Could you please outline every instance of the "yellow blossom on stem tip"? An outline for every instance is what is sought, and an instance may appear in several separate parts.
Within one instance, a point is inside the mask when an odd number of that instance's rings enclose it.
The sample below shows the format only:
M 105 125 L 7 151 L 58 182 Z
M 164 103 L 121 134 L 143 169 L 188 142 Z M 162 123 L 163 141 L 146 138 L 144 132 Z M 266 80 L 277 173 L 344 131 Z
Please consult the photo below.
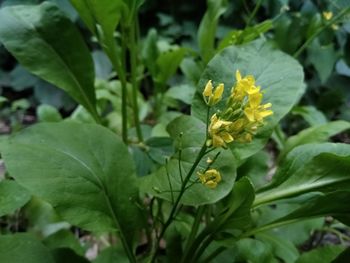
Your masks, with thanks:
M 224 90 L 224 84 L 219 84 L 214 90 L 211 79 L 209 80 L 206 85 L 202 94 L 204 99 L 208 106 L 212 106 L 216 104 L 222 99 L 222 95 Z
M 330 11 L 324 11 L 322 14 L 325 19 L 327 20 L 331 20 L 333 16 L 333 13 Z
M 202 184 L 203 184 L 210 188 L 216 188 L 217 184 L 221 181 L 221 176 L 219 171 L 215 169 L 210 169 L 204 172 L 197 172 L 197 174 Z
M 254 76 L 250 75 L 242 76 L 238 69 L 235 74 L 236 82 L 231 91 L 231 94 L 226 104 L 226 108 L 212 115 L 208 129 L 209 137 L 210 137 L 206 144 L 209 146 L 226 148 L 228 143 L 233 141 L 242 142 L 251 142 L 259 127 L 265 124 L 263 119 L 273 114 L 273 111 L 269 109 L 273 106 L 271 103 L 262 104 L 263 96 L 260 86 L 256 86 Z M 212 95 L 212 90 L 210 87 L 204 91 L 203 95 Z

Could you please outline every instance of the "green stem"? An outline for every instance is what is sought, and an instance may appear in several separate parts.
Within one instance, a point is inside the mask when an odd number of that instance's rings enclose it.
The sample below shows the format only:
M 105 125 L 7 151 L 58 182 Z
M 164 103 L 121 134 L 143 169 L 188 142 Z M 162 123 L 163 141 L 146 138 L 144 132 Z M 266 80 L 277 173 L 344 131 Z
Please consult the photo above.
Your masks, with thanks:
M 350 11 L 350 7 L 348 7 L 340 12 L 340 13 L 331 20 L 325 23 L 325 25 L 320 28 L 313 33 L 305 42 L 294 54 L 293 56 L 296 58 L 300 56 L 300 55 L 308 46 L 314 39 L 328 27 L 335 23 L 348 13 Z
M 126 78 L 125 69 L 123 66 L 123 55 L 125 54 L 124 49 L 125 51 L 125 46 L 122 42 L 122 58 L 118 60 L 118 53 L 116 47 L 116 45 L 113 38 L 109 40 L 98 37 L 98 39 L 104 51 L 107 55 L 112 63 L 113 67 L 117 74 L 121 83 L 122 91 L 122 96 L 121 100 L 122 104 L 122 138 L 125 144 L 127 141 L 127 87 L 127 82 Z
M 262 2 L 262 0 L 258 0 L 258 1 L 255 6 L 255 7 L 249 17 L 246 24 L 246 27 L 248 27 L 252 21 L 253 17 L 254 18 L 260 7 Z
M 207 148 L 206 143 L 204 143 L 199 153 L 198 153 L 197 157 L 190 170 L 185 177 L 178 196 L 177 197 L 171 211 L 169 216 L 166 222 L 165 222 L 159 235 L 156 242 L 156 248 L 154 252 L 150 261 L 150 262 L 154 262 L 156 258 L 158 249 L 159 249 L 159 243 L 166 231 L 169 226 L 173 220 L 178 208 L 180 202 L 182 197 L 185 192 L 187 184 L 189 181 L 193 173 L 197 167 L 199 163 L 205 154 Z
M 194 222 L 192 226 L 192 228 L 189 236 L 187 242 L 185 252 L 184 254 L 187 254 L 190 247 L 191 247 L 192 243 L 194 240 L 197 234 L 200 224 L 201 221 L 206 209 L 205 210 L 206 206 L 200 206 L 197 210 L 197 211 Z
M 129 31 L 130 46 L 129 50 L 130 52 L 131 72 L 132 94 L 133 109 L 136 131 L 138 138 L 139 142 L 143 142 L 143 138 L 139 117 L 139 109 L 137 100 L 139 87 L 139 83 L 137 79 L 138 72 L 137 71 L 137 61 L 138 47 L 136 41 L 137 35 L 136 37 L 137 25 L 137 17 L 135 14 L 135 19 L 132 20 L 135 22 L 133 22 Z

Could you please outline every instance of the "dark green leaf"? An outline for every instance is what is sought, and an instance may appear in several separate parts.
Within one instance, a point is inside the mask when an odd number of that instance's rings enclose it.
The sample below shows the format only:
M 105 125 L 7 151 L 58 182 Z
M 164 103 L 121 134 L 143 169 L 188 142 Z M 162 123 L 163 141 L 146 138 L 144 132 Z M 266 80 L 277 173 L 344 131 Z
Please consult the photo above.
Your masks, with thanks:
M 64 90 L 78 102 L 84 106 L 97 120 L 98 116 L 95 107 L 94 78 L 93 64 L 89 51 L 78 31 L 69 19 L 55 5 L 45 2 L 37 6 L 12 6 L 1 9 L 0 14 L 0 40 L 4 45 L 18 60 L 27 70 L 36 75 Z
M 16 180 L 38 196 L 52 204 L 64 219 L 84 229 L 95 231 L 110 231 L 117 229 L 130 245 L 136 231 L 140 226 L 139 209 L 136 205 L 137 191 L 135 171 L 133 163 L 126 147 L 117 136 L 105 128 L 95 125 L 87 125 L 66 122 L 64 123 L 40 124 L 27 129 L 13 137 L 3 144 L 2 151 L 6 166 L 9 172 Z
M 333 260 L 341 253 L 344 248 L 340 246 L 327 246 L 325 247 L 320 247 L 303 254 L 296 262 L 297 263 L 309 263 L 314 262 L 321 263 L 325 263 L 334 262 L 331 260 Z M 346 262 L 342 262 L 340 263 L 344 263 Z
M 72 249 L 68 248 L 58 248 L 51 251 L 51 252 L 55 261 L 55 263 L 88 263 L 91 261 L 89 261 L 85 258 L 82 256 L 77 255 Z

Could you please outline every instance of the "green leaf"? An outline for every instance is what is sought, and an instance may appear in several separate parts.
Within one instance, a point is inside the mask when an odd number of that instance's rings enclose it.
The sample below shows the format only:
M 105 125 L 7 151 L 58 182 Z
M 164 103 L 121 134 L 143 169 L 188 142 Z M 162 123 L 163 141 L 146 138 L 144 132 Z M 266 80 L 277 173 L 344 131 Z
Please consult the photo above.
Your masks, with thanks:
M 309 144 L 297 147 L 287 155 L 286 159 L 282 162 L 273 179 L 272 183 L 266 187 L 261 189 L 256 196 L 255 205 L 263 204 L 281 199 L 292 197 L 310 192 L 321 192 L 326 193 L 339 190 L 348 190 L 350 185 L 350 179 L 349 175 L 350 165 L 350 145 L 342 144 L 322 143 L 324 144 Z
M 335 50 L 333 44 L 328 45 L 326 46 L 322 46 L 318 41 L 314 41 L 310 47 L 308 49 L 309 59 L 312 64 L 315 68 L 321 81 L 321 83 L 325 83 L 330 76 L 333 70 L 335 63 L 337 59 L 337 55 Z
M 21 65 L 34 74 L 64 90 L 73 98 L 87 109 L 97 121 L 99 119 L 95 106 L 94 79 L 94 72 L 92 60 L 89 51 L 80 34 L 70 20 L 53 3 L 45 2 L 37 6 L 13 6 L 4 8 L 0 10 L 0 40 L 9 51 L 17 58 Z
M 156 62 L 157 59 L 159 55 L 159 51 L 157 45 L 158 36 L 157 33 L 156 29 L 152 28 L 153 29 L 150 29 L 145 40 L 143 44 L 142 53 L 142 58 L 146 67 L 147 67 L 149 71 L 152 76 L 156 76 L 157 71 Z
M 180 202 L 186 205 L 198 205 L 214 203 L 226 196 L 231 191 L 236 177 L 235 160 L 229 150 L 217 149 L 204 157 L 191 177 L 191 181 L 194 182 L 198 179 L 197 171 L 204 170 L 208 165 L 206 162 L 207 157 L 213 158 L 218 152 L 222 152 L 212 167 L 218 170 L 221 174 L 222 180 L 215 189 L 210 189 L 198 182 L 194 183 L 189 189 L 187 189 Z M 180 163 L 183 179 L 189 171 L 205 139 L 205 125 L 199 120 L 189 116 L 178 117 L 168 125 L 167 129 L 171 137 L 175 140 L 175 144 L 178 149 L 182 148 L 181 155 L 181 159 Z M 179 170 L 179 152 L 176 152 L 169 160 L 167 164 L 151 175 L 143 177 L 140 185 L 144 191 L 169 201 L 173 199 L 170 192 L 170 186 L 167 175 L 168 173 L 174 194 L 175 200 L 181 187 L 181 176 Z
M 225 83 L 225 89 L 222 102 L 213 107 L 211 114 L 218 110 L 222 110 L 225 105 L 225 101 L 229 96 L 232 86 L 235 82 L 234 74 L 238 68 L 243 75 L 251 74 L 255 77 L 257 85 L 261 86 L 264 95 L 264 102 L 271 102 L 274 114 L 266 119 L 266 125 L 259 129 L 252 143 L 231 143 L 230 147 L 236 158 L 240 160 L 248 157 L 259 151 L 266 143 L 272 132 L 274 127 L 289 111 L 292 107 L 297 102 L 304 91 L 303 76 L 303 70 L 299 63 L 291 57 L 277 50 L 273 50 L 267 42 L 260 40 L 243 46 L 237 47 L 229 47 L 220 52 L 210 61 L 201 78 L 192 106 L 192 114 L 203 121 L 206 121 L 206 105 L 203 100 L 202 95 L 203 90 L 208 80 L 213 80 L 214 84 Z
M 328 138 L 346 130 L 350 130 L 350 124 L 349 122 L 338 120 L 340 121 L 335 121 L 319 125 L 303 130 L 296 135 L 289 137 L 285 144 L 285 146 L 279 157 L 280 160 L 284 158 L 292 149 L 298 146 L 305 144 L 321 142 L 324 142 L 328 140 Z
M 350 248 L 348 248 L 343 251 L 343 252 L 338 255 L 336 259 L 335 259 L 330 263 L 340 263 L 349 262 L 350 260 Z
M 18 184 L 14 181 L 6 180 L 4 180 L 0 182 L 0 217 L 9 214 L 13 213 L 16 209 L 20 208 L 26 204 L 29 200 L 31 196 L 29 192 L 24 188 Z
M 278 261 L 274 258 L 272 253 L 272 249 L 270 245 L 261 241 L 254 239 L 250 239 L 246 238 L 248 239 L 242 239 L 238 241 L 235 247 L 235 250 L 238 255 L 237 257 L 238 261 L 236 262 L 240 262 L 263 263 L 277 263 Z
M 299 115 L 303 117 L 306 122 L 311 126 L 315 126 L 328 123 L 327 122 L 327 119 L 323 113 L 315 108 L 314 106 L 298 106 L 293 108 L 291 113 L 295 115 Z
M 256 234 L 256 238 L 266 244 L 269 244 L 272 248 L 273 252 L 276 256 L 277 257 L 283 260 L 283 262 L 288 263 L 294 263 L 297 258 L 299 257 L 299 253 L 296 247 L 289 240 L 280 238 L 267 233 L 261 233 L 257 235 Z
M 0 261 L 5 263 L 9 262 L 14 263 L 24 263 L 22 262 L 31 263 L 56 263 L 49 250 L 40 242 L 35 238 L 28 234 L 15 234 L 13 235 L 4 235 L 0 236 Z
M 333 245 L 335 246 L 330 246 L 320 247 L 312 250 L 303 254 L 295 263 L 311 263 L 309 262 L 325 263 L 334 262 L 331 260 L 334 260 L 344 249 L 343 247 Z M 345 263 L 344 260 L 343 263 Z
M 334 191 L 336 192 L 327 193 L 323 195 L 317 196 L 308 201 L 302 206 L 296 210 L 286 216 L 279 219 L 270 224 L 277 224 L 280 222 L 292 222 L 297 221 L 324 216 L 330 216 L 342 218 L 348 218 L 350 213 L 350 207 L 348 206 L 348 202 L 350 199 L 350 191 Z
M 245 229 L 250 226 L 252 222 L 251 213 L 251 207 L 255 197 L 253 185 L 248 177 L 244 177 L 236 183 L 232 191 L 229 195 L 224 201 L 224 212 L 222 216 L 224 217 L 223 223 L 220 227 L 221 230 L 226 229 L 232 230 L 233 229 Z M 217 217 L 221 217 L 218 214 Z
M 62 120 L 62 117 L 59 112 L 55 107 L 49 105 L 43 104 L 37 108 L 37 116 L 40 122 L 58 122 Z
M 166 84 L 166 83 L 169 79 L 171 77 L 175 74 L 177 69 L 182 61 L 186 52 L 186 49 L 182 48 L 178 48 L 159 54 L 159 55 L 156 61 L 157 69 L 158 67 L 158 72 L 156 76 L 155 77 L 156 81 L 160 83 L 161 84 Z
M 203 17 L 198 30 L 198 36 L 197 34 L 198 43 L 201 55 L 206 64 L 213 56 L 215 51 L 215 46 L 214 48 L 217 27 L 219 20 L 220 16 L 226 11 L 227 4 L 227 0 L 207 0 L 208 7 L 206 12 Z
M 195 86 L 190 85 L 186 84 L 184 84 L 180 85 L 174 86 L 167 90 L 165 94 L 165 96 L 171 98 L 179 100 L 185 103 L 190 105 L 194 96 L 195 90 L 196 89 Z
M 123 0 L 69 0 L 76 9 L 84 22 L 89 29 L 94 35 L 102 38 L 106 37 L 107 38 L 113 37 L 113 34 L 120 20 L 121 16 L 121 12 L 124 5 Z
M 60 215 L 69 222 L 84 229 L 92 231 L 111 231 L 117 228 L 122 238 L 130 245 L 137 230 L 140 226 L 139 222 L 140 218 L 139 209 L 136 204 L 138 191 L 136 183 L 135 169 L 131 158 L 125 145 L 116 135 L 101 126 L 65 122 L 61 123 L 40 124 L 29 128 L 11 138 L 6 142 L 2 144 L 2 153 L 10 175 L 32 192 L 52 204 Z

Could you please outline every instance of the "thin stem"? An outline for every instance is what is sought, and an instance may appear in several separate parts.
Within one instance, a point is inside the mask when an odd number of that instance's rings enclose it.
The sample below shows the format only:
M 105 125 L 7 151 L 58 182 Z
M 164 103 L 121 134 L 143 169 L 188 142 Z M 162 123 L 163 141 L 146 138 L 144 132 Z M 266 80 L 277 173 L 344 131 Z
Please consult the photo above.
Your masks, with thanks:
M 168 181 L 171 195 L 172 204 L 174 204 L 174 194 L 171 182 L 169 173 L 168 168 L 168 159 L 166 159 L 166 163 L 165 167 Z
M 138 95 L 139 83 L 137 77 L 138 74 L 137 69 L 137 61 L 138 47 L 136 41 L 137 36 L 136 35 L 137 25 L 138 21 L 137 16 L 135 13 L 135 18 L 132 20 L 135 22 L 133 22 L 129 31 L 130 45 L 129 51 L 130 51 L 131 73 L 132 92 L 133 112 L 137 136 L 138 136 L 138 140 L 141 142 L 143 141 L 143 137 L 139 118 L 139 109 L 137 99 Z
M 252 21 L 253 17 L 254 18 L 260 7 L 262 2 L 262 0 L 258 0 L 258 1 L 255 6 L 247 21 L 246 26 L 247 27 L 249 26 Z
M 178 208 L 179 204 L 184 193 L 188 182 L 189 182 L 190 178 L 197 167 L 199 163 L 205 154 L 207 148 L 206 143 L 204 143 L 200 151 L 197 156 L 197 157 L 190 170 L 187 174 L 181 187 L 180 192 L 176 199 L 169 216 L 162 228 L 161 232 L 157 239 L 156 248 L 153 254 L 150 262 L 154 262 L 156 258 L 157 252 L 159 247 L 159 243 L 166 231 L 169 226 L 173 220 Z
M 214 239 L 214 236 L 215 232 L 211 234 L 204 240 L 204 242 L 203 243 L 194 255 L 192 261 L 194 262 L 198 262 L 199 259 L 204 252 L 205 250 L 210 244 Z
M 206 206 L 200 206 L 197 210 L 197 211 L 194 222 L 192 226 L 192 228 L 189 236 L 187 242 L 185 252 L 185 254 L 189 252 L 187 251 L 191 246 L 191 245 L 195 238 L 197 234 L 200 224 L 201 221 L 205 211 Z
M 296 58 L 300 56 L 300 55 L 308 46 L 314 39 L 328 27 L 335 23 L 339 20 L 350 11 L 350 7 L 348 7 L 340 12 L 340 13 L 331 20 L 325 23 L 325 25 L 314 32 L 305 42 L 294 54 L 293 56 Z

